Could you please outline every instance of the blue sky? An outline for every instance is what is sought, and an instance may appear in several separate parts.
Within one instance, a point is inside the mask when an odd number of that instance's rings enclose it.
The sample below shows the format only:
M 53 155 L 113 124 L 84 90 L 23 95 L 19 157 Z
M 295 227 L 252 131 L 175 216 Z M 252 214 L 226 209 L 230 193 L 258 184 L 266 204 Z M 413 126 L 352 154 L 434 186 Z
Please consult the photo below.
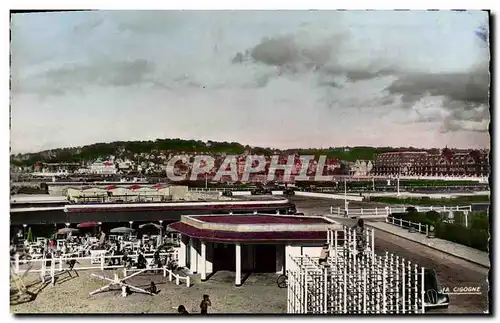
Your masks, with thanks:
M 476 35 L 478 27 L 487 24 L 486 12 L 366 11 L 235 11 L 218 12 L 156 11 L 102 11 L 28 14 L 13 15 L 11 51 L 12 56 L 11 149 L 16 153 L 118 140 L 139 140 L 173 137 L 240 142 L 246 144 L 284 148 L 359 145 L 488 147 L 489 143 L 488 125 L 490 118 L 488 109 L 489 63 L 488 45 Z

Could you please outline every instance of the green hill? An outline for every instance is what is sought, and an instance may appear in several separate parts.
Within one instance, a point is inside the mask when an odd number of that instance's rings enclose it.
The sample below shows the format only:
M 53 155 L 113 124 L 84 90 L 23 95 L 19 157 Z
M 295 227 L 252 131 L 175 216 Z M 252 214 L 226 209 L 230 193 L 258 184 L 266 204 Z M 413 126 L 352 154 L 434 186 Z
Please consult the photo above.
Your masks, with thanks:
M 234 142 L 225 142 L 209 141 L 205 142 L 198 140 L 185 140 L 176 138 L 174 139 L 157 139 L 153 141 L 119 141 L 107 143 L 97 143 L 80 147 L 65 148 L 48 150 L 35 153 L 11 155 L 11 163 L 18 166 L 27 165 L 32 165 L 39 161 L 44 162 L 74 162 L 91 161 L 100 158 L 105 158 L 110 155 L 126 158 L 130 158 L 135 154 L 148 153 L 146 154 L 173 153 L 182 153 L 205 152 L 211 154 L 231 154 L 238 155 L 243 154 L 248 151 L 254 154 L 271 155 L 276 152 L 280 154 L 324 155 L 346 161 L 367 160 L 374 160 L 377 154 L 382 152 L 402 150 L 419 150 L 412 148 L 370 147 L 343 147 L 337 148 L 333 147 L 325 148 L 301 148 L 282 150 L 260 147 L 253 147 Z

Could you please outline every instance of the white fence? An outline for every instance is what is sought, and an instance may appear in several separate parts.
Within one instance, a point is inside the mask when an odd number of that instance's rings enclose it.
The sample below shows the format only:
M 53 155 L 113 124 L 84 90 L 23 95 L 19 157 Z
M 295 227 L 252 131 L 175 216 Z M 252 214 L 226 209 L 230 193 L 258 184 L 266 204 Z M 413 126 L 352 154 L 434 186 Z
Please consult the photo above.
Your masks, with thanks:
M 116 265 L 112 264 L 111 259 L 121 259 L 123 255 L 110 256 L 102 253 L 97 256 L 77 257 L 69 257 L 65 256 L 59 257 L 24 260 L 19 259 L 19 254 L 16 254 L 11 262 L 12 267 L 15 274 L 20 275 L 27 273 L 40 273 L 40 279 L 44 282 L 49 277 L 54 284 L 56 273 L 61 272 L 70 271 L 69 261 L 75 261 L 74 265 L 71 269 L 76 271 L 83 270 L 96 270 L 119 269 L 124 268 L 124 265 Z M 187 286 L 191 286 L 189 276 L 181 276 L 174 273 L 166 267 L 158 268 L 153 268 L 153 254 L 145 254 L 144 256 L 148 262 L 148 271 L 163 271 L 164 276 L 169 276 L 170 282 L 175 278 L 177 285 L 181 281 L 185 281 Z M 165 256 L 178 263 L 178 250 L 176 249 L 171 252 L 160 253 L 160 257 Z M 127 255 L 137 262 L 138 255 Z M 125 271 L 136 271 L 142 269 L 125 269 Z M 100 260 L 96 263 L 96 258 Z
M 429 225 L 425 225 L 417 222 L 408 221 L 392 217 L 386 217 L 385 222 L 388 223 L 395 225 L 408 230 L 413 229 L 417 232 L 424 234 L 427 236 L 429 233 Z
M 389 207 L 389 206 L 377 208 L 348 208 L 330 206 L 330 214 L 336 216 L 345 217 L 347 212 L 347 217 L 366 218 L 385 218 L 394 213 L 405 213 L 408 207 Z M 419 212 L 427 212 L 431 211 L 442 212 L 472 212 L 472 206 L 470 205 L 468 206 L 415 206 L 414 208 Z
M 337 240 L 337 230 L 334 239 L 329 238 L 330 244 L 329 248 L 337 251 L 326 259 L 319 259 L 306 256 L 292 257 L 291 261 L 295 264 L 295 270 L 288 270 L 287 313 L 292 314 L 407 314 L 425 313 L 425 269 L 387 252 L 382 256 L 370 252 L 360 254 L 355 242 L 351 244 L 350 237 L 356 237 L 356 233 L 351 230 L 344 230 L 343 238 Z
M 300 196 L 312 197 L 321 198 L 338 199 L 342 200 L 355 201 L 363 201 L 364 198 L 361 196 L 348 195 L 340 194 L 335 194 L 321 193 L 311 192 L 295 191 L 295 195 Z

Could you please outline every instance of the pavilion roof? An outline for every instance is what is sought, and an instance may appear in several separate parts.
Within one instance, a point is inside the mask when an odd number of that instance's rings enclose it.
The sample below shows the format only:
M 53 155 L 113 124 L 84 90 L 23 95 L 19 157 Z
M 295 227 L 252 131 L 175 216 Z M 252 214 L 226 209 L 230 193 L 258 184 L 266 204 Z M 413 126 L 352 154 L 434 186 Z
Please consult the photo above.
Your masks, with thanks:
M 291 242 L 308 241 L 326 241 L 327 237 L 327 231 L 279 231 L 257 232 L 242 232 L 224 231 L 203 229 L 199 229 L 182 222 L 175 222 L 177 223 L 170 224 L 169 227 L 187 236 L 213 242 L 279 242 L 287 241 Z

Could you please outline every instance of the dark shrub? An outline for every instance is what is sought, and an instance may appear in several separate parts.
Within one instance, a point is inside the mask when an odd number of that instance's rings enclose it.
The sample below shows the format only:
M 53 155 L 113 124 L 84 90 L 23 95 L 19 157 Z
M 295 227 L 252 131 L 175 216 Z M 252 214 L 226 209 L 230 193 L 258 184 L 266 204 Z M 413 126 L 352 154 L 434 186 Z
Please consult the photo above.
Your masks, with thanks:
M 430 221 L 430 222 L 435 223 L 441 218 L 441 215 L 437 212 L 432 210 L 425 213 L 426 218 Z
M 412 206 L 410 206 L 406 208 L 406 212 L 409 213 L 413 213 L 418 212 L 416 208 Z

